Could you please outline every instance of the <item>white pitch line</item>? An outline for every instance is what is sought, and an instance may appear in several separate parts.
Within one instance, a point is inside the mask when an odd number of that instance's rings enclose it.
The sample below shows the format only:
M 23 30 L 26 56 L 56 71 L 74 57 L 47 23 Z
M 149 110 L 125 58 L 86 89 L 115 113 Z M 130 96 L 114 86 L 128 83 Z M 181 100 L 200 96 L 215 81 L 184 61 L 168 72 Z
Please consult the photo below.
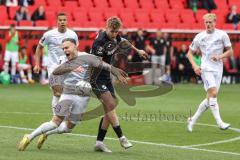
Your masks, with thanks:
M 31 112 L 33 113 L 29 112 L 0 112 L 0 114 L 15 114 L 28 115 L 53 115 L 50 113 L 43 113 Z
M 200 144 L 189 145 L 181 146 L 182 147 L 195 147 L 206 146 L 218 144 L 226 143 L 235 141 L 240 140 L 240 137 L 234 137 L 234 138 L 223 140 L 206 143 Z M 39 113 L 35 112 L 37 113 L 21 112 L 0 112 L 0 113 L 13 114 L 19 114 L 34 115 L 38 115 L 47 114 L 51 115 L 48 113 Z M 161 121 L 156 121 L 159 122 L 166 122 L 175 123 L 184 124 L 187 122 L 179 121 L 171 121 L 163 120 Z M 218 128 L 218 127 L 219 126 L 215 125 L 200 123 L 196 123 L 196 125 L 206 126 Z M 136 118 L 132 118 L 133 121 L 131 122 L 156 122 L 154 121 L 138 121 L 138 119 Z M 232 131 L 239 132 L 240 134 L 240 129 L 236 128 L 234 128 L 230 127 L 229 130 L 234 130 Z M 113 140 L 115 139 L 108 138 L 108 139 Z M 83 134 L 82 136 L 84 136 Z M 88 134 L 87 136 L 89 136 Z
M 150 145 L 154 146 L 158 146 L 174 148 L 188 150 L 192 150 L 208 152 L 215 153 L 225 154 L 232 155 L 240 156 L 240 153 L 232 152 L 223 151 L 215 150 L 205 149 L 190 147 L 185 146 L 181 146 L 166 144 L 159 143 L 147 142 L 142 141 L 130 140 L 130 141 L 134 143 Z M 21 127 L 11 126 L 0 126 L 0 128 L 16 129 L 19 130 L 33 130 L 35 129 Z M 69 135 L 76 136 L 91 138 L 96 138 L 96 136 L 83 134 L 78 134 L 68 133 Z M 107 137 L 105 139 L 113 140 L 117 141 L 119 140 L 115 138 L 111 138 Z
M 201 144 L 197 144 L 193 145 L 183 146 L 184 147 L 195 147 L 206 146 L 219 144 L 231 142 L 235 141 L 240 140 L 240 135 L 239 137 L 231 138 L 232 139 L 218 141 L 207 143 Z

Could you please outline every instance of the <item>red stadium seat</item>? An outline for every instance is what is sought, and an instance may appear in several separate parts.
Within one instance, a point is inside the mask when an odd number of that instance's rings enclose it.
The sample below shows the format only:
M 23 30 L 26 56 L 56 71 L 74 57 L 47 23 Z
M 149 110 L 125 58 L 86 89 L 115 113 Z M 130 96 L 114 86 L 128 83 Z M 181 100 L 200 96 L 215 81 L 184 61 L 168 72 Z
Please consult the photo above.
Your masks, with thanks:
M 184 10 L 184 1 L 186 0 L 169 0 L 169 4 L 170 8 L 175 9 Z
M 138 1 L 139 0 L 123 0 L 124 4 L 125 4 L 126 8 L 135 9 L 140 8 Z
M 50 24 L 49 23 L 47 20 L 39 20 L 35 22 L 36 27 L 37 26 L 45 27 L 49 27 L 52 25 Z
M 153 0 L 139 0 L 139 4 L 141 8 L 146 8 L 151 10 L 155 8 L 156 8 L 153 2 Z
M 160 10 L 164 8 L 166 9 L 170 8 L 170 7 L 167 0 L 154 0 L 155 4 L 158 10 L 159 8 Z
M 91 22 L 92 21 L 100 21 L 100 22 L 104 21 L 104 19 L 103 12 L 99 12 L 91 11 L 93 12 L 88 12 L 88 14 Z
M 181 23 L 180 16 L 179 15 L 179 11 L 177 10 L 167 10 L 167 12 L 165 14 L 166 19 L 168 23 Z
M 80 5 L 78 1 L 79 0 L 64 0 L 63 3 L 64 6 L 69 8 L 74 7 L 79 7 Z
M 19 26 L 32 26 L 33 25 L 32 21 L 25 20 L 21 20 L 20 22 L 19 20 Z
M 135 19 L 133 13 L 129 12 L 131 13 L 125 13 L 121 12 L 120 15 L 121 20 L 122 18 L 123 23 L 131 23 L 135 22 Z
M 95 8 L 104 8 L 102 9 L 106 8 L 109 8 L 110 5 L 109 5 L 107 0 L 95 0 L 93 1 L 94 3 Z
M 39 5 L 47 6 L 47 4 L 46 0 L 35 0 L 34 2 L 34 6 L 41 6 Z
M 207 10 L 203 9 L 199 9 L 198 11 L 197 9 L 196 15 L 197 16 L 195 16 L 198 23 L 203 23 L 203 16 L 208 13 Z
M 109 0 L 110 7 L 115 9 L 124 8 L 124 3 L 123 5 L 122 0 Z
M 1 14 L 0 19 L 0 24 L 4 24 L 2 23 L 6 20 L 8 20 L 8 15 L 7 14 L 6 7 L 4 6 L 0 6 L 0 16 Z
M 139 22 L 146 23 L 150 23 L 150 18 L 148 13 L 143 13 L 145 12 L 139 13 L 137 13 L 135 12 L 136 21 Z
M 10 7 L 9 9 L 9 13 L 10 19 L 14 19 L 15 15 L 16 15 L 16 13 L 20 7 L 19 6 L 17 7 Z
M 83 12 L 75 12 L 74 15 L 75 21 L 78 21 L 80 23 L 84 23 L 89 21 L 89 19 L 87 13 Z
M 233 5 L 237 5 L 239 9 L 240 3 L 240 1 L 238 0 L 228 0 L 229 4 L 229 8 L 230 7 Z
M 94 4 L 93 6 L 92 0 L 78 0 L 81 8 L 87 8 L 91 9 L 94 8 Z
M 114 9 L 113 8 L 109 9 L 105 9 L 104 13 L 103 13 L 105 21 L 106 20 L 110 17 L 113 16 L 118 16 L 119 18 L 119 13 L 118 9 Z
M 233 24 L 229 24 L 225 23 L 226 24 L 222 24 L 222 29 L 227 30 L 234 30 L 234 28 Z
M 194 14 L 192 10 L 181 10 L 180 15 L 183 23 L 191 23 L 189 24 L 196 23 L 197 22 L 194 16 Z
M 150 15 L 151 19 L 153 23 L 165 23 L 166 21 L 164 17 L 164 13 L 158 12 L 152 12 Z
M 3 25 L 7 26 L 11 26 L 9 25 L 13 24 L 17 25 L 17 21 L 13 20 L 5 20 L 4 22 L 3 20 Z
M 62 1 L 60 0 L 48 0 L 48 4 L 49 6 L 53 6 L 58 8 L 63 6 Z

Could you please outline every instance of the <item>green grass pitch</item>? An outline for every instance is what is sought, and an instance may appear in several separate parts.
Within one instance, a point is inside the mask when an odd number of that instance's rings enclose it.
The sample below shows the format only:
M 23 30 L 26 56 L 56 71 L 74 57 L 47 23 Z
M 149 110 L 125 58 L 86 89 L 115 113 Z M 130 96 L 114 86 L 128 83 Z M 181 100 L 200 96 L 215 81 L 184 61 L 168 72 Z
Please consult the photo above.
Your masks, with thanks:
M 38 127 L 42 122 L 49 121 L 51 117 L 51 93 L 48 86 L 34 85 L 10 85 L 6 86 L 0 85 L 0 160 L 49 160 L 53 159 L 62 160 L 74 160 L 78 159 L 87 160 L 96 160 L 100 159 L 109 160 L 183 160 L 181 159 L 194 160 L 210 159 L 213 160 L 240 160 L 240 128 L 240 109 L 239 105 L 240 93 L 240 85 L 222 85 L 218 98 L 222 119 L 231 124 L 232 128 L 225 131 L 220 130 L 216 127 L 214 118 L 208 109 L 199 120 L 192 133 L 188 133 L 186 129 L 186 117 L 190 116 L 190 109 L 193 114 L 205 96 L 202 85 L 184 84 L 186 85 L 175 85 L 173 90 L 165 95 L 149 98 L 138 98 L 136 105 L 131 107 L 121 100 L 118 107 L 118 113 L 124 134 L 131 140 L 134 146 L 127 150 L 121 148 L 115 134 L 110 127 L 105 142 L 109 148 L 114 152 L 110 154 L 104 153 L 97 153 L 93 151 L 93 146 L 95 142 L 99 120 L 99 118 L 83 122 L 74 129 L 72 134 L 54 135 L 49 137 L 41 150 L 36 149 L 36 139 L 32 142 L 24 152 L 17 151 L 17 146 L 23 135 Z M 99 102 L 93 99 L 89 105 L 89 109 L 95 107 Z

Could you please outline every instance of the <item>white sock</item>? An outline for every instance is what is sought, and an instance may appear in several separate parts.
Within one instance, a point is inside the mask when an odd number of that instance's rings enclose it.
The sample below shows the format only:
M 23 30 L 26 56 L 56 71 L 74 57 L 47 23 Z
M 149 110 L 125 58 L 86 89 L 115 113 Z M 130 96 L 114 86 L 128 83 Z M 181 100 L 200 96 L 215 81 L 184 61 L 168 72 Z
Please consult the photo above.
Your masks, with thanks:
M 30 70 L 28 73 L 28 80 L 32 80 L 32 74 Z
M 16 73 L 16 65 L 15 64 L 11 66 L 11 75 L 15 75 Z
M 57 104 L 59 100 L 59 97 L 53 96 L 52 99 L 52 107 L 55 107 Z
M 20 76 L 21 78 L 25 78 L 25 75 L 23 70 L 21 68 L 20 72 Z
M 41 70 L 41 80 L 46 80 L 46 70 Z
M 96 144 L 97 145 L 102 145 L 103 143 L 103 141 L 98 141 L 97 139 Z
M 9 62 L 5 62 L 4 65 L 4 70 L 5 74 L 8 74 L 9 66 Z
M 67 126 L 67 122 L 65 121 L 61 123 L 59 127 L 53 130 L 46 132 L 46 134 L 47 136 L 52 134 L 56 134 L 69 133 L 71 132 L 71 128 L 70 130 Z
M 206 99 L 204 99 L 200 104 L 197 110 L 193 116 L 191 118 L 194 123 L 196 122 L 199 117 L 200 117 L 202 113 L 206 111 L 208 108 L 208 100 Z
M 31 140 L 40 135 L 41 134 L 46 133 L 46 132 L 54 129 L 58 127 L 54 122 L 50 121 L 51 122 L 46 122 L 42 124 L 29 135 L 28 136 L 29 139 Z
M 220 116 L 219 110 L 219 106 L 217 102 L 217 98 L 214 98 L 210 97 L 209 100 L 209 106 L 216 121 L 219 126 L 222 122 L 223 124 L 223 122 Z

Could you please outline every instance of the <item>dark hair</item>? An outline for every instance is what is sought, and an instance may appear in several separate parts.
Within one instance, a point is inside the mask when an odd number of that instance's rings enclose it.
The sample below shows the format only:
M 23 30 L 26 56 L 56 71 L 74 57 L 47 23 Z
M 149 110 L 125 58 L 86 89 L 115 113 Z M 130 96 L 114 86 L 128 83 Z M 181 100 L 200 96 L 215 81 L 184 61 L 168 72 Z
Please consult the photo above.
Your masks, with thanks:
M 9 26 L 12 28 L 16 27 L 15 26 L 15 24 L 13 23 Z
M 62 16 L 67 16 L 66 13 L 62 12 L 59 12 L 57 15 L 57 17 Z
M 67 41 L 68 41 L 76 45 L 77 44 L 75 39 L 71 38 L 66 38 L 62 40 L 62 43 L 66 42 Z

